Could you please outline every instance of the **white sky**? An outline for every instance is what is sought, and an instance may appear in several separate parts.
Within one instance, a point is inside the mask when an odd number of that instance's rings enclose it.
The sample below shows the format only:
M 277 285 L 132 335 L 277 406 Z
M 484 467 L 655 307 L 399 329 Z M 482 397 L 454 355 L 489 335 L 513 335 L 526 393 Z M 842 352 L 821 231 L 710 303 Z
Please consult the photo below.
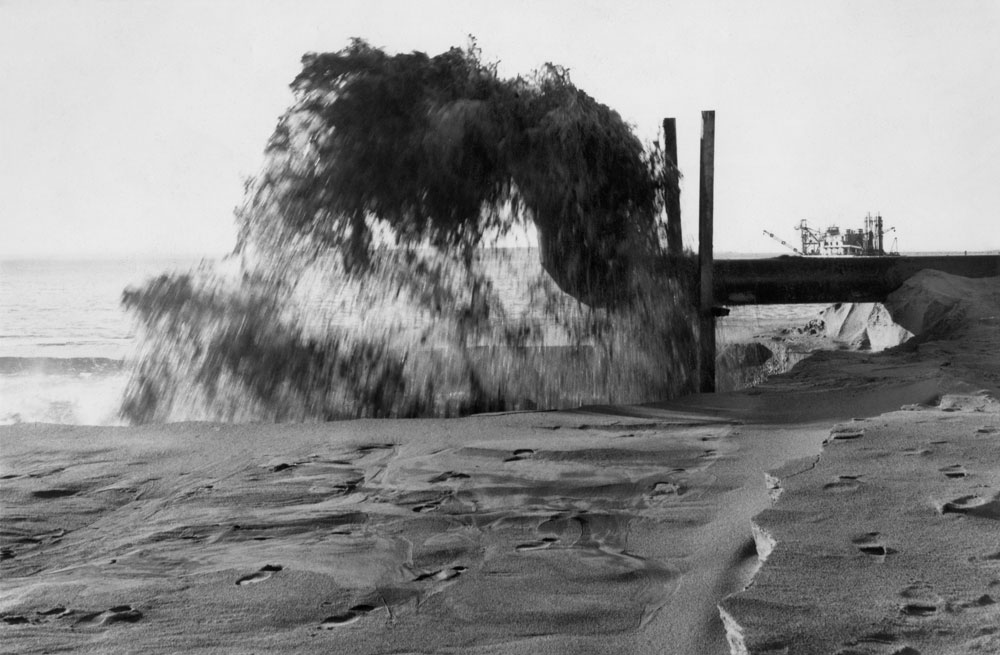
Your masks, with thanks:
M 499 61 L 503 76 L 526 73 L 548 61 L 570 67 L 574 83 L 633 123 L 643 139 L 653 139 L 664 116 L 678 119 L 685 237 L 693 247 L 696 237 L 699 110 L 717 110 L 715 251 L 774 252 L 782 249 L 760 232 L 765 228 L 792 242 L 799 219 L 857 228 L 867 212 L 881 211 L 904 251 L 1000 250 L 1000 2 L 993 0 L 954 2 L 921 0 L 817 2 L 799 0 L 718 2 L 701 0 L 349 2 L 132 0 L 0 0 L 0 256 L 224 254 L 235 244 L 232 209 L 242 199 L 242 178 L 257 171 L 266 139 L 292 98 L 288 88 L 304 51 L 338 51 L 355 35 L 393 52 L 421 50 L 434 55 L 475 35 L 487 60 Z

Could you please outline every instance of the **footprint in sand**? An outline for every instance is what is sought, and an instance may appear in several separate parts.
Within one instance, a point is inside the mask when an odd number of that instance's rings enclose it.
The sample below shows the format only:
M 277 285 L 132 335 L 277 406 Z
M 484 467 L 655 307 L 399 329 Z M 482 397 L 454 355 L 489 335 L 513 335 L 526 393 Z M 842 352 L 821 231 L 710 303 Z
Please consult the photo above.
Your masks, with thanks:
M 32 493 L 33 497 L 44 499 L 61 498 L 75 495 L 80 492 L 78 489 L 58 488 L 56 489 L 41 490 Z
M 938 610 L 944 603 L 944 599 L 935 593 L 929 584 L 921 582 L 909 586 L 899 592 L 900 597 L 904 598 L 905 602 L 899 607 L 900 614 L 920 618 L 937 614 Z
M 956 464 L 939 469 L 947 478 L 957 479 L 967 477 L 967 472 L 963 465 Z
M 101 625 L 109 625 L 117 623 L 133 623 L 137 622 L 143 618 L 143 613 L 135 609 L 128 605 L 118 605 L 102 612 L 96 612 L 87 614 L 83 616 L 76 622 L 77 624 L 94 623 Z
M 453 567 L 420 574 L 412 580 L 415 582 L 434 581 L 445 581 L 454 579 L 458 577 L 468 570 L 466 566 L 455 566 Z
M 390 450 L 395 448 L 395 445 L 391 443 L 377 443 L 358 447 L 356 450 L 359 453 L 363 454 L 367 454 L 374 451 L 381 450 Z
M 520 461 L 531 458 L 536 452 L 532 449 L 517 449 L 512 452 L 512 456 L 507 458 L 502 461 L 506 462 L 511 462 Z
M 75 612 L 62 606 L 57 606 L 46 610 L 41 610 L 36 612 L 37 616 L 42 617 L 42 620 L 48 621 L 69 616 Z
M 143 616 L 141 612 L 128 605 L 122 605 L 111 608 L 104 613 L 100 621 L 102 625 L 121 622 L 133 623 L 139 621 Z
M 239 586 L 244 586 L 257 583 L 262 582 L 270 578 L 274 572 L 280 571 L 284 568 L 280 565 L 269 565 L 271 564 L 263 566 L 259 571 L 239 579 L 235 584 Z
M 996 520 L 1000 520 L 1000 493 L 992 499 L 983 498 L 977 495 L 970 495 L 962 496 L 953 500 L 943 503 L 940 508 L 941 514 L 952 513 L 962 514 L 976 517 Z
M 926 602 L 917 602 L 907 603 L 901 606 L 900 611 L 904 615 L 916 617 L 926 617 L 937 613 L 938 609 L 937 605 Z
M 851 440 L 863 437 L 865 433 L 865 428 L 856 424 L 837 424 L 830 431 L 830 437 L 834 440 Z
M 413 507 L 411 511 L 418 513 L 426 513 L 436 511 L 440 506 L 441 502 L 432 502 L 430 503 L 420 504 Z
M 657 481 L 652 487 L 646 496 L 651 499 L 661 497 L 670 496 L 674 497 L 683 495 L 686 491 L 685 487 L 676 483 L 664 481 Z
M 860 552 L 870 556 L 883 558 L 888 555 L 898 552 L 886 546 L 882 542 L 880 533 L 876 532 L 871 532 L 855 537 L 852 542 Z
M 555 537 L 546 537 L 536 541 L 528 542 L 515 546 L 515 551 L 520 552 L 543 550 L 551 548 L 551 547 L 560 540 Z
M 859 476 L 851 475 L 841 475 L 835 480 L 824 485 L 823 489 L 830 493 L 848 493 L 853 492 L 859 489 L 861 485 L 858 480 Z
M 358 604 L 339 614 L 328 617 L 321 622 L 320 627 L 324 629 L 332 629 L 353 623 L 360 619 L 363 616 L 375 610 L 375 606 L 368 604 Z

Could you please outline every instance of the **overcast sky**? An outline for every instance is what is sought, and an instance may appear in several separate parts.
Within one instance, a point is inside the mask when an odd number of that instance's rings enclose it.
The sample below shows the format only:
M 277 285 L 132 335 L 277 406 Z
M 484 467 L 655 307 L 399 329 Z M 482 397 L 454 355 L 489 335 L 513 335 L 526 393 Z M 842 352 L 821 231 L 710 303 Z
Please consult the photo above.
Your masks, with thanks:
M 241 201 L 243 178 L 257 171 L 265 141 L 292 97 L 288 87 L 306 51 L 338 51 L 354 35 L 393 52 L 420 50 L 434 55 L 475 35 L 486 59 L 499 62 L 502 76 L 526 73 L 549 61 L 568 67 L 577 86 L 620 112 L 643 139 L 653 140 L 664 116 L 678 118 L 685 238 L 695 247 L 700 110 L 717 110 L 716 251 L 773 252 L 782 248 L 761 234 L 766 228 L 791 241 L 799 219 L 857 228 L 867 212 L 881 212 L 903 251 L 1000 250 L 1000 2 L 854 1 L 847 2 L 666 0 L 453 2 L 297 1 L 0 0 L 0 256 L 224 254 L 234 246 L 232 208 Z

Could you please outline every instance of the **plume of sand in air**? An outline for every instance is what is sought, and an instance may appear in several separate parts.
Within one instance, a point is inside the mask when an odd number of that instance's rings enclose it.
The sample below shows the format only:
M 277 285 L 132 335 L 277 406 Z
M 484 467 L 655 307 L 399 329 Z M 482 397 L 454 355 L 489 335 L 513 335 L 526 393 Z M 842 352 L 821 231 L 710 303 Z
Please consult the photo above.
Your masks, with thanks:
M 686 391 L 694 337 L 682 280 L 665 274 L 659 238 L 664 163 L 658 149 L 645 149 L 617 114 L 572 85 L 565 70 L 550 65 L 528 79 L 501 80 L 473 46 L 432 57 L 419 53 L 391 56 L 358 40 L 338 53 L 305 56 L 303 71 L 295 80 L 296 99 L 269 140 L 261 173 L 249 182 L 237 219 L 236 274 L 223 275 L 209 266 L 185 275 L 163 276 L 125 294 L 124 302 L 139 320 L 141 344 L 122 412 L 134 422 L 204 419 L 235 421 L 326 420 L 345 417 L 451 416 L 475 412 L 651 401 Z M 527 259 L 498 247 L 512 233 L 538 232 L 539 250 Z M 513 279 L 520 285 L 516 295 L 497 291 Z

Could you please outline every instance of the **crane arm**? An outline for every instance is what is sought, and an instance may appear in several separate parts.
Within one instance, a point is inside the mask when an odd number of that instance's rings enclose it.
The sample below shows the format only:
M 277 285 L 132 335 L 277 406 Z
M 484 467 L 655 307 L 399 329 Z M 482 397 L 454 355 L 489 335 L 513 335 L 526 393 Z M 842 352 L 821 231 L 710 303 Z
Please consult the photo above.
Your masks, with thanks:
M 773 233 L 765 229 L 763 233 L 778 242 L 794 251 L 797 255 L 803 255 L 799 250 L 783 240 L 778 237 Z

